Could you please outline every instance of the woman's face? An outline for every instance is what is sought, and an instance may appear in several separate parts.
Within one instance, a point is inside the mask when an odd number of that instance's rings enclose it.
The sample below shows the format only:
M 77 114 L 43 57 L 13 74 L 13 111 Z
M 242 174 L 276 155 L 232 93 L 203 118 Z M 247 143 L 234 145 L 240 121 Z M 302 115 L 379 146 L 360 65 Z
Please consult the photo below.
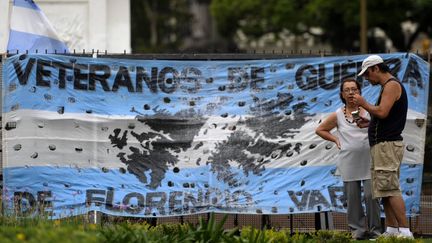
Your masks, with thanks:
M 359 91 L 355 82 L 354 81 L 352 82 L 345 82 L 343 85 L 342 93 L 342 97 L 345 99 L 346 103 L 353 103 L 353 100 L 354 94 L 358 94 L 359 92 Z

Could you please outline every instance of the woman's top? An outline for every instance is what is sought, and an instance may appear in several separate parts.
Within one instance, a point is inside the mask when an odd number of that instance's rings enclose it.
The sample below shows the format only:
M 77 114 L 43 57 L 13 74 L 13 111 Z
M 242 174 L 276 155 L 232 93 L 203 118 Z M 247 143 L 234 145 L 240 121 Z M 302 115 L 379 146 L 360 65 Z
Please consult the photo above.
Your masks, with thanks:
M 337 118 L 337 131 L 341 148 L 338 156 L 337 167 L 338 171 L 341 176 L 343 181 L 353 181 L 371 179 L 370 166 L 371 158 L 368 137 L 368 128 L 359 128 L 355 122 L 351 123 L 348 121 L 352 121 L 352 118 L 346 118 L 344 114 L 344 107 L 343 107 L 336 110 Z M 363 110 L 366 113 L 359 114 L 362 116 L 370 119 L 369 114 Z

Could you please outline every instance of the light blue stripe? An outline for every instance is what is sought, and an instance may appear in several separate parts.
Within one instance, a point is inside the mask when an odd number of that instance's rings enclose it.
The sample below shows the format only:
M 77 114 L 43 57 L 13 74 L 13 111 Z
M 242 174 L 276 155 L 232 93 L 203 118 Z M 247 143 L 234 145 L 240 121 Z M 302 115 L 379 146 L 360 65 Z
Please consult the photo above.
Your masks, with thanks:
M 166 172 L 160 186 L 155 189 L 148 188 L 146 184 L 142 183 L 133 175 L 128 173 L 121 173 L 116 169 L 103 172 L 97 168 L 34 167 L 4 168 L 4 202 L 6 206 L 6 211 L 11 212 L 14 192 L 27 192 L 37 197 L 37 191 L 51 191 L 54 210 L 54 218 L 64 217 L 72 215 L 82 214 L 90 210 L 97 210 L 114 215 L 144 217 L 144 211 L 134 214 L 123 211 L 115 211 L 108 209 L 106 205 L 86 207 L 85 203 L 88 190 L 102 190 L 107 194 L 95 195 L 106 199 L 109 188 L 113 188 L 113 204 L 120 204 L 128 193 L 137 193 L 145 196 L 155 192 L 164 192 L 167 196 L 164 215 L 156 213 L 155 216 L 169 216 L 168 200 L 171 192 L 189 193 L 197 197 L 199 191 L 206 192 L 208 188 L 216 189 L 223 193 L 216 203 L 208 203 L 205 207 L 197 208 L 195 212 L 205 212 L 254 213 L 276 214 L 309 213 L 319 211 L 334 211 L 345 212 L 341 199 L 332 197 L 330 191 L 336 188 L 338 197 L 342 195 L 342 183 L 338 177 L 332 176 L 335 166 L 314 166 L 298 168 L 279 168 L 267 169 L 258 175 L 250 173 L 246 176 L 241 171 L 231 166 L 230 170 L 240 182 L 240 186 L 230 186 L 225 182 L 218 179 L 216 175 L 211 173 L 209 166 L 194 168 L 185 168 L 176 173 L 171 169 Z M 423 165 L 410 166 L 404 163 L 401 168 L 401 187 L 408 215 L 415 215 L 419 213 L 422 174 Z M 233 207 L 225 195 L 232 195 L 236 191 L 244 191 L 251 195 L 253 202 L 246 208 Z M 319 204 L 320 208 L 310 203 L 325 198 L 326 203 Z M 307 199 L 302 197 L 312 191 L 316 192 Z M 187 214 L 192 212 L 187 210 L 175 214 Z M 297 198 L 297 203 L 293 201 L 293 197 Z M 238 204 L 247 204 L 240 200 Z M 302 200 L 304 205 L 298 206 Z
M 49 80 L 51 87 L 36 87 L 36 67 L 34 66 L 26 85 L 18 85 L 11 93 L 6 88 L 4 107 L 4 112 L 8 112 L 17 105 L 23 109 L 57 111 L 59 107 L 64 107 L 64 112 L 83 113 L 91 110 L 93 114 L 112 115 L 138 115 L 134 110 L 146 115 L 154 115 L 153 108 L 158 107 L 159 110 L 165 110 L 171 114 L 193 108 L 197 112 L 208 115 L 220 115 L 226 113 L 233 115 L 253 114 L 252 108 L 258 111 L 268 108 L 275 112 L 283 113 L 294 110 L 296 105 L 303 104 L 303 113 L 309 115 L 332 112 L 342 105 L 339 96 L 339 87 L 329 90 L 320 88 L 301 90 L 296 82 L 296 73 L 301 66 L 310 65 L 326 64 L 327 74 L 326 82 L 332 82 L 333 64 L 342 62 L 349 57 L 327 58 L 315 58 L 243 61 L 175 61 L 151 60 L 99 59 L 61 56 L 56 55 L 29 55 L 24 57 L 16 56 L 9 58 L 6 63 L 4 69 L 7 75 L 4 81 L 5 88 L 12 84 L 16 84 L 16 73 L 12 64 L 17 62 L 24 68 L 30 58 L 69 64 L 73 62 L 86 65 L 98 64 L 108 66 L 111 71 L 110 76 L 107 80 L 107 86 L 111 89 L 120 66 L 126 67 L 129 71 L 132 84 L 135 89 L 136 70 L 138 66 L 146 69 L 150 77 L 152 68 L 156 68 L 159 72 L 165 67 L 171 67 L 180 73 L 185 69 L 193 67 L 202 71 L 202 76 L 200 80 L 200 89 L 194 93 L 187 92 L 185 89 L 195 84 L 180 78 L 178 87 L 173 93 L 164 93 L 158 85 L 156 93 L 152 93 L 144 82 L 142 92 L 128 92 L 127 88 L 121 85 L 117 91 L 104 91 L 100 83 L 96 81 L 96 91 L 74 89 L 74 72 L 69 68 L 66 75 L 68 79 L 65 89 L 59 89 L 58 76 L 59 72 L 58 68 L 51 67 L 44 68 L 51 71 L 51 77 L 45 79 Z M 250 81 L 244 81 L 245 87 L 235 92 L 229 92 L 230 82 L 227 78 L 227 70 L 231 67 L 258 67 L 265 70 L 265 82 L 257 84 L 261 89 L 258 93 L 252 89 Z M 409 109 L 426 114 L 429 79 L 428 67 L 419 57 L 411 55 L 419 63 L 424 87 L 420 89 L 408 82 L 404 83 L 408 96 Z M 375 103 L 380 88 L 369 84 L 363 88 L 363 96 L 371 103 Z M 279 105 L 278 94 L 285 94 L 292 95 L 286 108 Z M 398 74 L 399 79 L 403 79 L 406 67 L 409 59 L 403 58 L 399 60 L 402 66 Z M 384 54 L 384 58 L 399 58 L 401 54 Z M 287 63 L 295 63 L 295 68 L 291 69 L 284 68 Z M 353 61 L 361 63 L 361 58 L 357 55 Z M 151 105 L 149 110 L 142 109 L 145 104 Z M 189 100 L 195 100 L 195 106 L 190 106 Z M 85 79 L 80 81 L 87 86 L 89 81 Z M 77 103 L 70 103 L 68 98 L 73 98 Z M 45 94 L 52 98 L 48 101 L 44 99 Z M 245 106 L 239 106 L 239 102 L 244 102 Z M 170 99 L 170 103 L 164 102 L 166 98 Z M 258 98 L 259 102 L 255 103 L 254 98 Z M 208 78 L 212 78 L 212 82 L 207 82 Z M 208 109 L 212 104 L 214 109 Z M 83 70 L 84 75 L 89 71 Z M 226 88 L 222 92 L 221 87 Z
M 57 50 L 57 53 L 69 52 L 68 48 L 62 41 L 44 36 L 24 32 L 16 31 L 11 29 L 9 39 L 7 50 L 11 53 L 15 53 L 19 50 L 19 53 L 24 53 L 27 51 L 30 53 L 35 53 L 37 49 L 38 53 L 45 53 L 45 50 L 47 50 L 47 53 L 55 53 Z
M 35 10 L 40 11 L 40 9 L 33 0 L 14 0 L 14 6 L 27 8 Z

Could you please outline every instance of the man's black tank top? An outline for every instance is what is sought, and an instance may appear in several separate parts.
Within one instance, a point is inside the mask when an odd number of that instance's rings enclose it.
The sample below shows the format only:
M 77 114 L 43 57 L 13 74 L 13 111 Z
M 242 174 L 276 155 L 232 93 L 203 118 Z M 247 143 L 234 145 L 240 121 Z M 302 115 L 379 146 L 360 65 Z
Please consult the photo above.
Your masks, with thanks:
M 408 101 L 406 92 L 404 87 L 399 81 L 394 78 L 390 78 L 384 85 L 381 90 L 380 95 L 376 104 L 376 106 L 380 104 L 382 94 L 385 85 L 392 80 L 396 81 L 401 87 L 401 93 L 400 97 L 393 105 L 387 117 L 383 119 L 380 119 L 371 115 L 371 119 L 368 130 L 369 142 L 371 147 L 376 144 L 381 142 L 388 141 L 399 141 L 403 140 L 401 135 L 403 130 L 405 126 L 407 114 L 408 106 Z

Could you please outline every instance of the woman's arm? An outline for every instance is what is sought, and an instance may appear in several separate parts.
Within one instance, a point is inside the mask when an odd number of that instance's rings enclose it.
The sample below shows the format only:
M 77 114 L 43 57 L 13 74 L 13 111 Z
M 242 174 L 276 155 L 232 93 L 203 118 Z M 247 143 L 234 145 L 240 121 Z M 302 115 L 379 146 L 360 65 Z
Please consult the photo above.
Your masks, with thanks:
M 317 135 L 324 139 L 335 143 L 340 150 L 340 143 L 338 137 L 332 134 L 330 131 L 336 127 L 337 127 L 337 117 L 336 112 L 332 112 L 334 113 L 331 113 L 329 117 L 328 117 L 317 127 L 315 131 Z

